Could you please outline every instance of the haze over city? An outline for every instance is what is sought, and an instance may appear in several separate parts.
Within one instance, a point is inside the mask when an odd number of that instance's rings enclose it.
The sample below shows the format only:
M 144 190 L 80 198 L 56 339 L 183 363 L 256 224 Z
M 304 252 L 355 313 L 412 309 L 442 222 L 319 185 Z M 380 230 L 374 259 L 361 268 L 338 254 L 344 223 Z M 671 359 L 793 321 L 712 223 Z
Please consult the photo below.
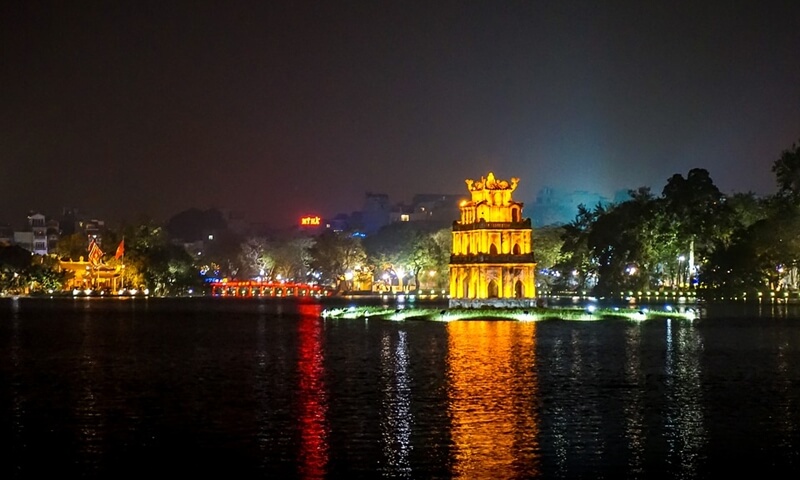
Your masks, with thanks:
M 617 190 L 649 185 L 658 194 L 671 175 L 705 167 L 723 193 L 752 191 L 763 195 L 776 190 L 771 165 L 800 135 L 800 2 L 231 2 L 7 2 L 0 6 L 0 167 L 0 221 L 12 221 L 32 209 L 50 214 L 75 206 L 111 220 L 133 220 L 144 214 L 160 221 L 186 208 L 225 208 L 244 212 L 252 220 L 277 225 L 292 224 L 303 214 L 331 215 L 360 209 L 366 191 L 387 193 L 393 201 L 409 200 L 414 193 L 466 193 L 464 180 L 493 172 L 501 178 L 520 177 L 517 199 L 528 202 L 545 186 L 611 195 Z

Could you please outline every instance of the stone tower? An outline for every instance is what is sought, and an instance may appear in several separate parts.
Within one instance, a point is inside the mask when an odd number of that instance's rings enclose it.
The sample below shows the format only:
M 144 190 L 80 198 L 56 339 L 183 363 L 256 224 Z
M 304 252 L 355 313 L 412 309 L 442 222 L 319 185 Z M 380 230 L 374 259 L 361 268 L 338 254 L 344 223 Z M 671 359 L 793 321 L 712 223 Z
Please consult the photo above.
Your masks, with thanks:
M 450 290 L 450 307 L 532 307 L 536 305 L 535 264 L 532 248 L 532 230 L 530 218 L 522 219 L 523 203 L 512 201 L 512 193 L 519 183 L 519 178 L 511 178 L 510 182 L 496 179 L 492 172 L 478 180 L 465 180 L 472 199 L 462 201 L 460 205 L 460 220 L 454 222 L 452 230 L 452 251 L 449 268 Z

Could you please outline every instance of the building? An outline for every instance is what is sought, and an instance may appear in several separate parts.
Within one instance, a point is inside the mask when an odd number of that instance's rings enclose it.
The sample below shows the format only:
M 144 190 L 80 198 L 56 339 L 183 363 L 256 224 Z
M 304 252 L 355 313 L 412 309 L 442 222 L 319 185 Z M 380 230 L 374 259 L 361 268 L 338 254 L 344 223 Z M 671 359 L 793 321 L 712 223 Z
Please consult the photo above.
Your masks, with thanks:
M 59 229 L 62 235 L 67 236 L 71 235 L 79 231 L 78 225 L 80 221 L 81 215 L 78 209 L 64 207 L 61 216 L 59 219 Z
M 459 203 L 464 199 L 464 195 L 440 194 L 415 194 L 409 206 L 401 203 L 392 208 L 390 222 L 397 222 L 401 221 L 410 222 L 426 222 L 433 225 L 439 225 L 445 227 L 451 224 L 454 218 L 458 217 L 459 213 Z
M 14 243 L 14 232 L 12 228 L 8 225 L 2 224 L 0 227 L 0 246 L 12 246 Z
M 64 286 L 64 290 L 96 291 L 101 292 L 116 293 L 124 287 L 124 279 L 123 277 L 125 265 L 121 264 L 114 265 L 94 264 L 82 258 L 77 261 L 60 261 L 59 265 L 62 271 L 70 272 L 71 274 Z
M 361 211 L 355 212 L 351 215 L 351 227 L 367 235 L 371 235 L 379 230 L 384 226 L 390 223 L 390 215 L 391 209 L 388 194 L 368 192 L 365 195 L 364 203 Z
M 364 236 L 372 235 L 391 223 L 400 222 L 425 222 L 432 226 L 444 228 L 450 225 L 455 217 L 459 215 L 459 202 L 464 199 L 464 195 L 441 194 L 415 194 L 410 204 L 402 203 L 391 204 L 388 194 L 380 193 L 366 192 L 362 210 L 354 211 L 349 214 L 340 213 L 333 218 L 325 221 L 326 227 L 337 231 L 352 231 Z
M 93 238 L 101 243 L 102 236 L 106 228 L 104 221 L 92 217 L 88 214 L 75 208 L 63 208 L 61 216 L 58 221 L 58 227 L 59 231 L 62 236 L 68 236 L 77 233 L 88 236 L 86 238 Z
M 512 200 L 512 193 L 516 188 L 519 180 L 513 177 L 510 182 L 496 179 L 491 171 L 487 177 L 476 180 L 465 180 L 472 199 L 462 201 L 460 205 L 460 219 L 454 222 L 452 230 L 453 243 L 449 269 L 450 283 L 450 307 L 535 307 L 535 264 L 532 248 L 532 233 L 531 220 L 522 218 L 523 204 Z
M 453 218 L 457 218 L 460 212 L 459 206 L 461 201 L 465 199 L 465 195 L 441 194 L 416 194 L 412 199 L 413 212 L 410 221 L 422 221 L 440 224 L 445 227 L 452 223 Z
M 119 244 L 115 256 L 119 261 L 112 265 L 105 264 L 102 259 L 104 254 L 94 239 L 90 244 L 86 260 L 82 255 L 78 261 L 61 259 L 59 265 L 61 270 L 70 274 L 65 285 L 65 290 L 81 291 L 85 293 L 98 292 L 102 294 L 120 293 L 124 286 L 124 272 L 125 266 L 121 259 L 124 252 L 124 242 Z
M 47 248 L 48 252 L 52 253 L 56 251 L 58 243 L 60 239 L 60 234 L 61 234 L 59 221 L 55 219 L 51 219 L 47 221 L 46 226 Z
M 40 213 L 31 212 L 27 218 L 27 228 L 22 231 L 13 231 L 13 244 L 17 245 L 37 255 L 48 255 L 48 239 L 47 224 L 45 216 Z

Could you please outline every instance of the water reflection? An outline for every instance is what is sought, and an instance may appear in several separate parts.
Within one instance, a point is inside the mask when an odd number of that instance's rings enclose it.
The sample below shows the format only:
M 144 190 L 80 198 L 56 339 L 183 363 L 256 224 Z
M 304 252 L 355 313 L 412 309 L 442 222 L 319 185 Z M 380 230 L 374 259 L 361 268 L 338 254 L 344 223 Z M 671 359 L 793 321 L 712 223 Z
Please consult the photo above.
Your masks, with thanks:
M 409 356 L 405 331 L 399 331 L 396 345 L 392 347 L 391 334 L 388 330 L 382 335 L 381 363 L 382 397 L 381 428 L 383 452 L 386 463 L 384 470 L 384 475 L 393 477 L 410 478 L 412 474 L 409 459 L 411 445 L 410 438 L 411 434 L 410 389 L 408 371 Z
M 792 348 L 788 339 L 776 340 L 778 347 L 776 358 L 776 369 L 777 377 L 775 381 L 779 396 L 776 419 L 777 423 L 777 429 L 780 433 L 777 446 L 781 454 L 790 459 L 793 464 L 800 464 L 800 449 L 798 449 L 800 438 L 798 431 L 797 417 L 800 412 L 796 401 L 793 397 L 795 377 L 791 363 Z
M 703 460 L 702 452 L 707 440 L 704 422 L 703 407 L 703 394 L 701 386 L 700 365 L 703 343 L 699 332 L 693 322 L 680 322 L 667 318 L 666 339 L 666 360 L 665 364 L 667 407 L 665 422 L 668 462 L 677 466 L 676 478 L 695 478 Z
M 783 303 L 769 303 L 767 307 L 762 304 L 760 304 L 761 311 L 759 312 L 761 316 L 768 316 L 772 318 L 784 318 L 788 317 L 788 308 L 787 304 Z M 765 309 L 769 311 L 764 312 Z
M 646 381 L 642 368 L 642 362 L 640 357 L 642 330 L 642 323 L 634 322 L 627 327 L 625 341 L 625 353 L 624 374 L 625 384 L 633 386 L 624 403 L 624 427 L 628 453 L 628 471 L 636 478 L 642 477 L 644 470 L 646 435 L 644 413 L 644 391 L 642 387 Z
M 12 370 L 10 377 L 9 387 L 11 392 L 11 415 L 13 428 L 11 446 L 11 457 L 18 457 L 21 453 L 23 446 L 22 438 L 25 428 L 25 399 L 22 390 L 22 381 L 20 353 L 22 349 L 21 345 L 20 336 L 19 302 L 17 298 L 13 298 L 11 306 L 11 331 L 10 346 L 9 350 Z
M 448 323 L 449 344 L 448 348 L 449 406 L 453 447 L 453 475 L 464 478 L 501 478 L 516 475 L 531 477 L 539 475 L 540 459 L 538 412 L 536 408 L 538 393 L 537 367 L 535 363 L 536 323 L 474 321 Z
M 568 418 L 567 402 L 560 401 L 558 397 L 554 395 L 552 405 L 548 410 L 552 425 L 550 428 L 551 442 L 554 453 L 553 457 L 555 461 L 559 472 L 564 472 L 567 466 L 568 438 Z M 568 365 L 565 360 L 566 356 L 566 351 L 565 343 L 559 338 L 553 342 L 553 349 L 548 355 L 550 362 L 545 367 L 549 373 L 557 378 L 564 379 L 568 378 L 567 369 Z
M 328 437 L 329 430 L 327 417 L 328 405 L 328 396 L 324 379 L 324 359 L 322 343 L 322 324 L 320 320 L 321 306 L 308 304 L 300 306 L 298 368 L 299 375 L 298 396 L 300 404 L 300 415 L 299 422 L 301 441 L 299 456 L 299 470 L 302 478 L 321 478 L 325 475 L 329 452 Z
M 81 325 L 82 341 L 78 361 L 77 372 L 79 376 L 81 389 L 75 405 L 75 415 L 79 428 L 79 449 L 84 455 L 86 471 L 94 471 L 98 469 L 102 454 L 102 447 L 105 443 L 103 436 L 105 420 L 104 416 L 98 404 L 98 389 L 95 384 L 102 373 L 98 362 L 94 357 L 95 340 L 94 323 L 97 319 L 89 311 L 89 302 L 85 302 L 85 312 Z
M 603 458 L 606 451 L 603 423 L 603 402 L 607 397 L 601 386 L 601 379 L 611 359 L 600 357 L 598 349 L 586 347 L 602 344 L 602 339 L 597 338 L 598 329 L 585 328 L 585 324 L 573 322 L 553 340 L 552 351 L 539 352 L 544 362 L 539 369 L 546 375 L 548 383 L 554 386 L 547 397 L 543 398 L 544 416 L 550 420 L 547 424 L 547 447 L 553 451 L 550 457 L 556 478 L 572 478 L 588 475 Z
M 263 305 L 259 305 L 259 314 L 256 326 L 256 343 L 255 360 L 256 364 L 255 371 L 256 399 L 259 406 L 257 413 L 258 430 L 257 437 L 257 442 L 260 449 L 264 455 L 262 462 L 262 468 L 267 462 L 268 456 L 266 455 L 269 451 L 270 447 L 270 418 L 267 413 L 269 410 L 269 399 L 267 391 L 267 387 L 269 380 L 267 369 L 268 363 L 267 350 L 266 327 L 267 318 L 263 313 Z
M 5 427 L 7 477 L 45 478 L 63 474 L 90 477 L 143 476 L 155 471 L 186 476 L 217 476 L 235 478 L 604 478 L 713 478 L 729 470 L 731 459 L 757 466 L 761 476 L 795 478 L 800 464 L 800 395 L 797 364 L 800 357 L 800 324 L 795 317 L 758 318 L 741 315 L 697 320 L 488 322 L 392 322 L 373 320 L 322 321 L 313 306 L 279 316 L 273 303 L 255 306 L 250 302 L 161 303 L 154 300 L 111 303 L 87 300 L 29 303 L 0 298 L 0 355 L 2 423 Z

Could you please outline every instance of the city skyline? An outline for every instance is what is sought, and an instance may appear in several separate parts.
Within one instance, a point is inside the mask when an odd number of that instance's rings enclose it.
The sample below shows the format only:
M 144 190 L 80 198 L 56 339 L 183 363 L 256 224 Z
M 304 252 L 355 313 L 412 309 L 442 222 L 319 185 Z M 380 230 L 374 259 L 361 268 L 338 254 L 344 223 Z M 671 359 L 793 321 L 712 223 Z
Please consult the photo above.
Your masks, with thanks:
M 26 231 L 30 229 L 30 217 L 41 216 L 47 221 L 68 222 L 80 221 L 87 222 L 99 222 L 105 227 L 115 229 L 144 222 L 152 222 L 163 225 L 181 215 L 191 212 L 219 212 L 229 225 L 245 232 L 250 231 L 254 232 L 298 227 L 307 228 L 312 225 L 324 226 L 325 221 L 329 228 L 340 227 L 353 220 L 357 226 L 363 223 L 362 214 L 368 214 L 375 207 L 370 205 L 369 197 L 386 196 L 388 203 L 382 211 L 397 217 L 393 220 L 389 216 L 389 221 L 409 221 L 400 219 L 406 214 L 414 213 L 419 215 L 420 211 L 414 209 L 422 207 L 422 212 L 434 207 L 437 211 L 436 221 L 441 221 L 442 209 L 457 209 L 459 201 L 468 197 L 467 191 L 461 194 L 435 193 L 406 195 L 412 200 L 390 198 L 380 192 L 366 192 L 358 206 L 348 211 L 335 212 L 329 215 L 320 215 L 319 210 L 307 212 L 285 225 L 271 225 L 249 218 L 239 211 L 234 211 L 224 207 L 210 206 L 206 207 L 190 206 L 178 211 L 169 213 L 162 221 L 145 216 L 122 221 L 116 218 L 106 219 L 89 210 L 65 206 L 55 211 L 36 209 L 13 211 L 3 210 L 4 217 L 0 217 L 0 228 L 5 228 L 9 231 Z M 535 227 L 568 223 L 573 220 L 581 204 L 590 208 L 598 204 L 606 204 L 627 200 L 628 190 L 618 190 L 612 198 L 594 192 L 579 190 L 567 191 L 544 185 L 530 201 L 520 201 L 524 206 L 524 216 L 531 219 Z M 436 206 L 431 206 L 431 197 L 436 198 Z M 453 204 L 448 207 L 447 199 L 453 199 Z M 454 213 L 453 220 L 458 216 Z
M 488 173 L 521 179 L 518 198 L 529 203 L 543 187 L 595 192 L 610 197 L 618 190 L 648 185 L 657 195 L 671 175 L 704 167 L 722 192 L 774 193 L 773 162 L 800 137 L 800 5 L 790 2 L 644 4 L 624 1 L 605 6 L 588 2 L 403 2 L 314 4 L 306 2 L 238 2 L 234 4 L 177 1 L 71 5 L 53 2 L 16 2 L 0 6 L 2 37 L 0 160 L 4 174 L 0 179 L 1 222 L 28 211 L 58 212 L 64 207 L 77 207 L 109 220 L 134 221 L 142 214 L 160 221 L 189 208 L 222 208 L 244 212 L 251 220 L 282 226 L 310 213 L 328 216 L 360 209 L 365 192 L 384 192 L 399 203 L 417 193 L 463 193 L 465 179 Z

